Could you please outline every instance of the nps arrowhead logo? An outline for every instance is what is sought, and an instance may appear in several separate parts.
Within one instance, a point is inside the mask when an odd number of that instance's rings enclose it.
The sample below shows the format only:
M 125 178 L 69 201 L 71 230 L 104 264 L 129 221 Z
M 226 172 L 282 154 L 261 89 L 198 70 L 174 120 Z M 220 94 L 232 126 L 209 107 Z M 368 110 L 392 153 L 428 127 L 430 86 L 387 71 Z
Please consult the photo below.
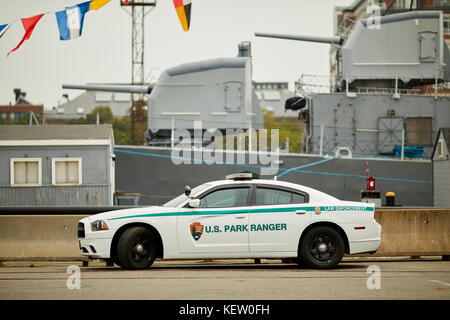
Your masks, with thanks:
M 201 223 L 197 222 L 195 222 L 190 225 L 190 231 L 193 238 L 197 241 L 198 241 L 203 233 L 204 229 L 204 227 Z

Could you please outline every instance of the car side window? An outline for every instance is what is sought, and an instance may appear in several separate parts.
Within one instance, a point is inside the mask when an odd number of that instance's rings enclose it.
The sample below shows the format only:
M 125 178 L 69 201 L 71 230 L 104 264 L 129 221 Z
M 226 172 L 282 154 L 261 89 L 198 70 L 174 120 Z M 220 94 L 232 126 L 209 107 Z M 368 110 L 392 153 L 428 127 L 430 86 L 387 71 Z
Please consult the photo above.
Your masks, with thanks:
M 200 199 L 200 207 L 208 208 L 221 207 L 238 207 L 247 205 L 247 199 L 250 187 L 242 187 L 240 188 L 236 188 L 220 189 L 212 192 L 208 194 Z
M 305 196 L 301 194 L 296 193 L 284 190 L 265 188 L 258 187 L 256 191 L 256 200 L 255 205 L 273 205 L 290 204 L 305 203 Z

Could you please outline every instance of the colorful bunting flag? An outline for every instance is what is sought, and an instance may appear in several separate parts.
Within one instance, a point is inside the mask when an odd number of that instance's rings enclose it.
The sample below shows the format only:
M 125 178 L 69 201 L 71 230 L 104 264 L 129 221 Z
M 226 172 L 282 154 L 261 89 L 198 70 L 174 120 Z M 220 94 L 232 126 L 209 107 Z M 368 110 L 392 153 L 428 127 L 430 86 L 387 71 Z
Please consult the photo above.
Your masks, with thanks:
M 12 24 L 12 23 L 10 24 L 6 24 L 0 25 L 0 39 L 3 36 L 10 27 Z
M 60 34 L 60 40 L 69 40 L 77 38 L 81 36 L 84 22 L 84 16 L 86 12 L 88 12 L 91 4 L 91 0 L 80 4 L 68 7 L 64 10 L 55 13 L 57 21 Z
M 61 11 L 55 12 L 61 40 L 67 40 L 76 38 L 81 36 L 84 22 L 85 13 L 91 10 L 97 10 L 101 8 L 111 0 L 91 0 L 73 6 L 67 7 Z M 22 18 L 21 20 L 25 30 L 25 34 L 22 39 L 16 47 L 8 53 L 8 57 L 11 52 L 16 51 L 23 43 L 24 41 L 29 39 L 37 23 L 46 13 L 27 18 Z M 11 23 L 0 25 L 0 38 L 2 37 L 16 20 Z M 126 0 L 125 4 L 129 3 Z
M 25 29 L 25 34 L 19 44 L 12 50 L 7 54 L 8 57 L 10 53 L 11 53 L 15 51 L 21 46 L 24 41 L 29 39 L 35 27 L 38 22 L 44 15 L 45 14 L 41 14 L 28 18 L 22 18 L 21 20 Z
M 189 29 L 190 24 L 191 6 L 191 0 L 173 0 L 174 5 L 179 19 L 181 24 L 184 31 L 188 31 Z
M 99 9 L 109 2 L 111 0 L 92 0 L 90 5 L 89 10 L 97 10 Z

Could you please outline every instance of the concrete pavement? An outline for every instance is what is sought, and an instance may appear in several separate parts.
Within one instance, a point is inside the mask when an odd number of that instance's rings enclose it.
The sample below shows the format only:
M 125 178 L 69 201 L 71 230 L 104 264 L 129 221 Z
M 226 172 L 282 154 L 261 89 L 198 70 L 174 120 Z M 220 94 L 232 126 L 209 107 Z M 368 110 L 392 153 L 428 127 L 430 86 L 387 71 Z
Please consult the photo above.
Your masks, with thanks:
M 403 299 L 407 300 L 416 299 L 450 300 L 450 263 L 437 257 L 417 260 L 378 258 L 369 259 L 347 258 L 334 270 L 319 270 L 303 269 L 294 264 L 283 264 L 278 260 L 262 260 L 262 264 L 254 264 L 252 260 L 177 261 L 156 261 L 149 270 L 129 271 L 116 267 L 106 267 L 105 263 L 95 262 L 84 268 L 80 262 L 4 262 L 0 270 L 0 299 L 45 299 L 176 299 L 215 299 L 219 300 L 230 299 L 258 300 L 263 299 L 288 300 L 307 299 Z M 68 271 L 69 266 L 74 266 Z

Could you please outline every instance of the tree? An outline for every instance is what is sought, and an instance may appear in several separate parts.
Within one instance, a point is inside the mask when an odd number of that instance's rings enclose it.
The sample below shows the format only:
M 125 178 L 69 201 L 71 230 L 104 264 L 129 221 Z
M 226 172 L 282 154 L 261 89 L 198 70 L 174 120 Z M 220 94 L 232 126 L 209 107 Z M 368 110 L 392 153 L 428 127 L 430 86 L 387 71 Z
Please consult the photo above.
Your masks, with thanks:
M 28 113 L 25 113 L 18 119 L 8 122 L 4 121 L 0 123 L 2 125 L 27 125 L 31 122 L 30 121 L 31 112 L 26 112 Z M 40 124 L 42 123 L 40 115 L 35 113 L 34 115 L 39 123 Z M 36 121 L 33 117 L 32 122 L 33 125 L 37 124 L 36 123 Z
M 267 129 L 267 140 L 268 145 L 271 145 L 271 129 L 279 129 L 279 146 L 283 145 L 289 138 L 289 152 L 298 153 L 303 152 L 303 147 L 304 133 L 303 128 L 299 127 L 294 123 L 284 119 L 280 121 L 278 121 L 274 118 L 273 113 L 274 112 L 264 111 L 264 128 Z
M 120 117 L 114 117 L 112 112 L 109 106 L 99 106 L 95 108 L 88 114 L 84 118 L 71 120 L 68 122 L 71 124 L 93 124 L 97 123 L 97 114 L 99 114 L 99 124 L 112 124 L 113 128 L 115 144 L 120 145 L 132 145 L 131 115 L 127 115 Z M 147 129 L 147 111 L 145 107 L 145 102 L 135 101 L 134 105 L 135 107 L 135 144 L 144 146 L 145 142 L 142 138 L 144 136 Z M 143 126 L 141 125 L 143 120 Z
M 111 110 L 109 106 L 99 106 L 95 108 L 88 114 L 87 114 L 85 118 L 75 119 L 69 121 L 69 124 L 96 124 L 97 122 L 97 114 L 99 114 L 99 123 L 102 124 L 112 124 L 113 119 L 114 117 Z

